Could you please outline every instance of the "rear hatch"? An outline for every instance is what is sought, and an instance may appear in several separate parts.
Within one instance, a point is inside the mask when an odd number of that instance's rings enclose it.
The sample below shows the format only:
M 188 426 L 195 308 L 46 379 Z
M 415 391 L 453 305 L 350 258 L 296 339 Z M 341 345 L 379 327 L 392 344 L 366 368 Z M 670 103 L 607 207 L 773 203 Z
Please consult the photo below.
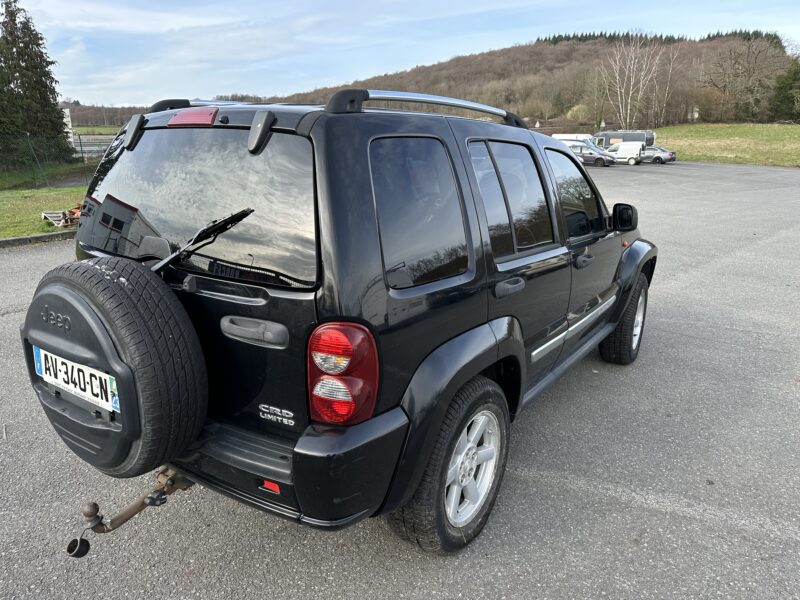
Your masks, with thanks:
M 88 192 L 77 236 L 79 258 L 98 253 L 118 255 L 153 263 L 182 246 L 206 223 L 249 207 L 255 212 L 196 253 L 176 263 L 163 272 L 193 320 L 204 350 L 210 389 L 210 418 L 251 430 L 296 438 L 308 424 L 305 373 L 306 338 L 316 323 L 315 294 L 318 277 L 312 148 L 309 139 L 288 133 L 273 132 L 264 149 L 254 155 L 248 151 L 249 127 L 160 127 L 145 129 L 133 150 L 124 150 L 122 136 L 114 142 L 101 163 Z

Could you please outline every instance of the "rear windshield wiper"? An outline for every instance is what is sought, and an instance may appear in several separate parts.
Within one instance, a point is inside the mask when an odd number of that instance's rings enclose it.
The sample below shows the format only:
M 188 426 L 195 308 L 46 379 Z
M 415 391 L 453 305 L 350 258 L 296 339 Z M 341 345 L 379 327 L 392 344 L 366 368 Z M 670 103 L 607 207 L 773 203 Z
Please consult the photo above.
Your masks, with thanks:
M 215 242 L 218 236 L 230 229 L 253 213 L 255 209 L 247 208 L 230 215 L 224 218 L 212 221 L 201 228 L 194 235 L 183 247 L 161 260 L 150 268 L 154 273 L 158 273 L 179 259 L 184 259 L 206 246 Z

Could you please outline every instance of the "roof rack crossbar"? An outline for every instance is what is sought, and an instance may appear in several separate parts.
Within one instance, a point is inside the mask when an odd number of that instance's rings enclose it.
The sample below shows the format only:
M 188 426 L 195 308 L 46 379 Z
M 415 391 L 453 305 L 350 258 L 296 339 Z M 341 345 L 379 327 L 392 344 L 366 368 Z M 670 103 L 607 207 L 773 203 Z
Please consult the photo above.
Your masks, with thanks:
M 480 112 L 502 118 L 506 124 L 514 126 L 528 128 L 517 115 L 503 109 L 466 100 L 434 95 L 411 92 L 378 90 L 354 89 L 345 89 L 334 93 L 326 105 L 326 111 L 333 113 L 343 113 L 360 112 L 364 101 L 373 100 L 431 104 Z

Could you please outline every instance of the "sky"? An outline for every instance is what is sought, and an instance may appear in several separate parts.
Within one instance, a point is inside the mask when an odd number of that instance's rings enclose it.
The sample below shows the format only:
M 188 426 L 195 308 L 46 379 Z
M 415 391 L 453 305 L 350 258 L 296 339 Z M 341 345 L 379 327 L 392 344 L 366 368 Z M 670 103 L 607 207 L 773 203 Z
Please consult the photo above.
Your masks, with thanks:
M 210 98 L 217 94 L 240 93 L 282 95 L 435 63 L 457 56 L 510 46 L 557 33 L 631 30 L 698 37 L 717 30 L 758 29 L 773 31 L 790 40 L 800 41 L 800 0 L 766 0 L 745 2 L 733 0 L 639 2 L 611 1 L 494 0 L 490 2 L 423 0 L 320 1 L 260 2 L 253 0 L 155 2 L 151 0 L 20 0 L 20 5 L 31 14 L 38 29 L 45 35 L 62 97 L 77 99 L 83 104 L 146 105 L 167 97 Z

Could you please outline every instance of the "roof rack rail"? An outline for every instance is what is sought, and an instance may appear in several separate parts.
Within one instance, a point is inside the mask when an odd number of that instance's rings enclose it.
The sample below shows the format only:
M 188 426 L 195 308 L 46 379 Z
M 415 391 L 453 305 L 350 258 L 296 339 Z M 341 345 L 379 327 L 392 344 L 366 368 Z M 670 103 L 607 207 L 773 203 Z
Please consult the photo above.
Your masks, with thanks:
M 151 106 L 148 112 L 152 113 L 182 108 L 187 108 L 191 105 L 189 99 L 165 99 L 157 102 Z
M 196 106 L 221 106 L 238 105 L 242 103 L 234 101 L 195 99 L 191 100 L 185 99 L 165 99 L 157 102 L 151 106 L 148 112 L 152 113 L 176 109 L 186 108 Z
M 503 119 L 506 124 L 528 129 L 523 120 L 516 115 L 503 109 L 465 100 L 433 95 L 410 92 L 360 89 L 343 89 L 333 94 L 326 105 L 325 110 L 331 113 L 347 113 L 360 112 L 362 108 L 362 103 L 369 100 L 390 101 L 431 104 L 475 111 L 492 115 Z
M 244 103 L 237 101 L 214 100 L 202 99 L 196 98 L 189 101 L 192 106 L 223 106 L 240 105 Z

